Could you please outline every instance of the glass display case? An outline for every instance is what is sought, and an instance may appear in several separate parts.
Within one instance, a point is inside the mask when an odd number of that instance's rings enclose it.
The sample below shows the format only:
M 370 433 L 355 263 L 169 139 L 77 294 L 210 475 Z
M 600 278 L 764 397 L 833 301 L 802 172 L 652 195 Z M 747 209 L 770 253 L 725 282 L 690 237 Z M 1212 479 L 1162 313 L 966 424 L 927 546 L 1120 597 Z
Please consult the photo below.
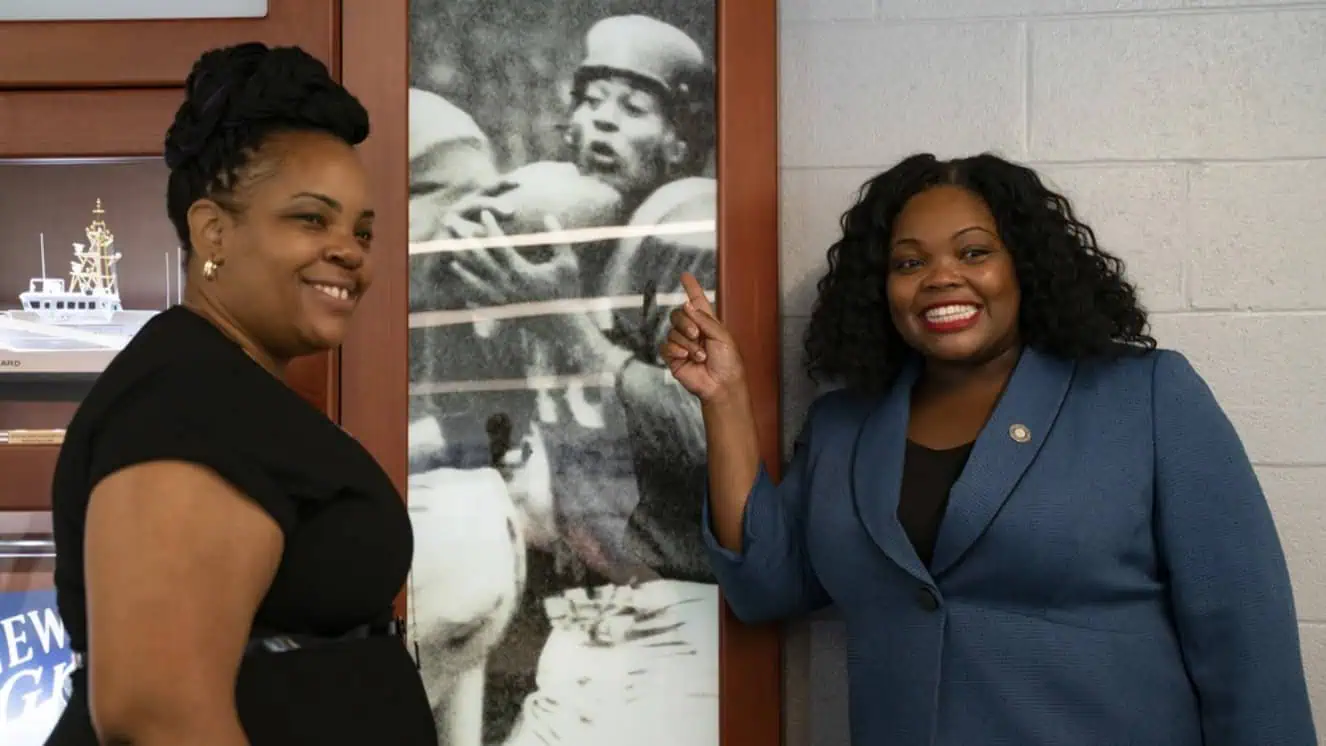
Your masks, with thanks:
M 182 266 L 177 239 L 162 207 L 167 171 L 159 158 L 0 160 L 0 469 L 10 474 L 9 466 L 22 459 L 25 479 L 7 480 L 0 508 L 43 508 L 55 451 L 77 406 L 99 373 L 147 320 L 181 298 Z
M 0 488 L 0 509 L 42 510 L 48 506 L 51 477 L 65 427 L 100 372 L 152 315 L 182 300 L 185 277 L 180 243 L 165 213 L 167 170 L 160 156 L 0 159 L 0 474 L 6 475 Z M 335 357 L 325 354 L 294 362 L 289 370 L 288 383 L 314 405 L 335 415 L 330 384 L 334 379 Z
M 0 9 L 0 745 L 35 746 L 43 743 L 65 705 L 72 655 L 56 605 L 49 491 L 66 426 L 101 372 L 140 327 L 161 310 L 182 300 L 186 274 L 179 242 L 164 210 L 168 173 L 160 153 L 166 130 L 183 98 L 182 85 L 195 59 L 208 49 L 256 39 L 272 45 L 299 45 L 337 70 L 338 0 L 281 0 L 260 17 L 226 19 L 6 22 Z M 337 355 L 321 354 L 292 362 L 286 382 L 314 405 L 336 416 Z
M 66 633 L 57 611 L 53 585 L 54 555 L 49 514 L 33 512 L 2 512 L 0 516 L 0 741 L 7 746 L 41 746 L 52 729 L 66 702 L 66 681 L 71 671 L 73 658 Z

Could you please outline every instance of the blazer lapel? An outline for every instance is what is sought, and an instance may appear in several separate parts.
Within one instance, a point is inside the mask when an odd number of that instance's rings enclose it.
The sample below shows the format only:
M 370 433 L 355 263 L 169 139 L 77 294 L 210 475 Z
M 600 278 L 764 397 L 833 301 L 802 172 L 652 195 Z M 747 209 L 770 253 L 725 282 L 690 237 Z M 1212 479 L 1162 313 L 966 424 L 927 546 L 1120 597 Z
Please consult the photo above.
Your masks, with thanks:
M 1038 453 L 1059 411 L 1070 385 L 1075 365 L 1026 348 L 996 408 L 975 442 L 967 464 L 951 491 L 947 511 L 942 520 L 930 568 L 931 574 L 937 577 L 956 563 L 988 527 Z
M 919 372 L 919 364 L 913 361 L 904 367 L 882 401 L 865 419 L 861 426 L 852 457 L 852 490 L 858 516 L 871 538 L 893 562 L 923 582 L 930 583 L 930 576 L 920 560 L 896 517 L 910 413 L 911 390 Z

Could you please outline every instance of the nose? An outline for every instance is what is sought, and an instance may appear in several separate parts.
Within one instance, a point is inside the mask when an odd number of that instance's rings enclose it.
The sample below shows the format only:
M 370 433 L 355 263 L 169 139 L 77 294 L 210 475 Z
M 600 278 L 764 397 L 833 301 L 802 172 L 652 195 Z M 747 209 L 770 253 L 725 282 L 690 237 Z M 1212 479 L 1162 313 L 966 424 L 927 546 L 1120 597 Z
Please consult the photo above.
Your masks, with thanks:
M 932 264 L 930 270 L 924 278 L 924 288 L 931 290 L 945 290 L 960 286 L 965 283 L 964 279 L 956 262 L 948 259 L 942 259 Z
M 353 236 L 348 239 L 335 241 L 327 247 L 326 254 L 327 260 L 341 267 L 352 270 L 356 270 L 362 267 L 366 259 L 366 251 Z
M 619 113 L 617 107 L 609 103 L 605 103 L 594 109 L 591 113 L 591 120 L 597 130 L 604 131 L 616 131 L 619 127 Z

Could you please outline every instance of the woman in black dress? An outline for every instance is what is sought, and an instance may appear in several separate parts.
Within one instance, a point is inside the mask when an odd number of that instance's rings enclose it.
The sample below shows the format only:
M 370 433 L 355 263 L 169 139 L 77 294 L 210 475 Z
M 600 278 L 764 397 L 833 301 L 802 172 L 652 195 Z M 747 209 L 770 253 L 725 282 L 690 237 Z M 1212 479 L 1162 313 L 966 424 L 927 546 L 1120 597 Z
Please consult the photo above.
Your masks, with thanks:
M 53 486 L 59 609 L 80 659 L 67 709 L 48 745 L 221 746 L 351 745 L 436 746 L 437 737 L 418 672 L 396 631 L 391 604 L 406 578 L 414 547 L 403 498 L 365 449 L 280 381 L 288 360 L 340 345 L 358 301 L 371 283 L 373 210 L 363 166 L 353 148 L 368 136 L 368 113 L 317 61 L 298 49 L 247 44 L 206 53 L 187 80 L 187 97 L 165 139 L 170 178 L 166 207 L 188 257 L 185 301 L 152 319 L 103 373 L 68 428 Z

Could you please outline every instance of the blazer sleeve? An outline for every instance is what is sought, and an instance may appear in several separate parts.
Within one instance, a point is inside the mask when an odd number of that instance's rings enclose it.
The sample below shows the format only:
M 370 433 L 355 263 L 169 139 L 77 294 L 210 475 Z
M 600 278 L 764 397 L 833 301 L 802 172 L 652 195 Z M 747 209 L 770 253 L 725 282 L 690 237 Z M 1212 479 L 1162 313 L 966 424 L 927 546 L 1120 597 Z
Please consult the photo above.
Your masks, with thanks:
M 1167 573 L 1178 635 L 1189 675 L 1198 692 L 1205 746 L 1313 746 L 1317 744 L 1302 663 L 1296 613 L 1285 559 L 1269 507 L 1242 443 L 1205 382 L 1181 354 L 1167 350 L 1158 354 L 1153 379 L 1157 530 L 1160 553 Z
M 812 430 L 821 399 L 813 405 L 794 446 L 794 452 L 780 482 L 776 484 L 762 463 L 749 495 L 743 514 L 743 541 L 740 553 L 722 547 L 713 533 L 707 490 L 703 504 L 702 531 L 711 566 L 726 600 L 740 621 L 752 624 L 776 621 L 812 612 L 829 604 L 830 600 L 809 563 L 806 547 L 805 518 L 813 450 L 811 446 Z

